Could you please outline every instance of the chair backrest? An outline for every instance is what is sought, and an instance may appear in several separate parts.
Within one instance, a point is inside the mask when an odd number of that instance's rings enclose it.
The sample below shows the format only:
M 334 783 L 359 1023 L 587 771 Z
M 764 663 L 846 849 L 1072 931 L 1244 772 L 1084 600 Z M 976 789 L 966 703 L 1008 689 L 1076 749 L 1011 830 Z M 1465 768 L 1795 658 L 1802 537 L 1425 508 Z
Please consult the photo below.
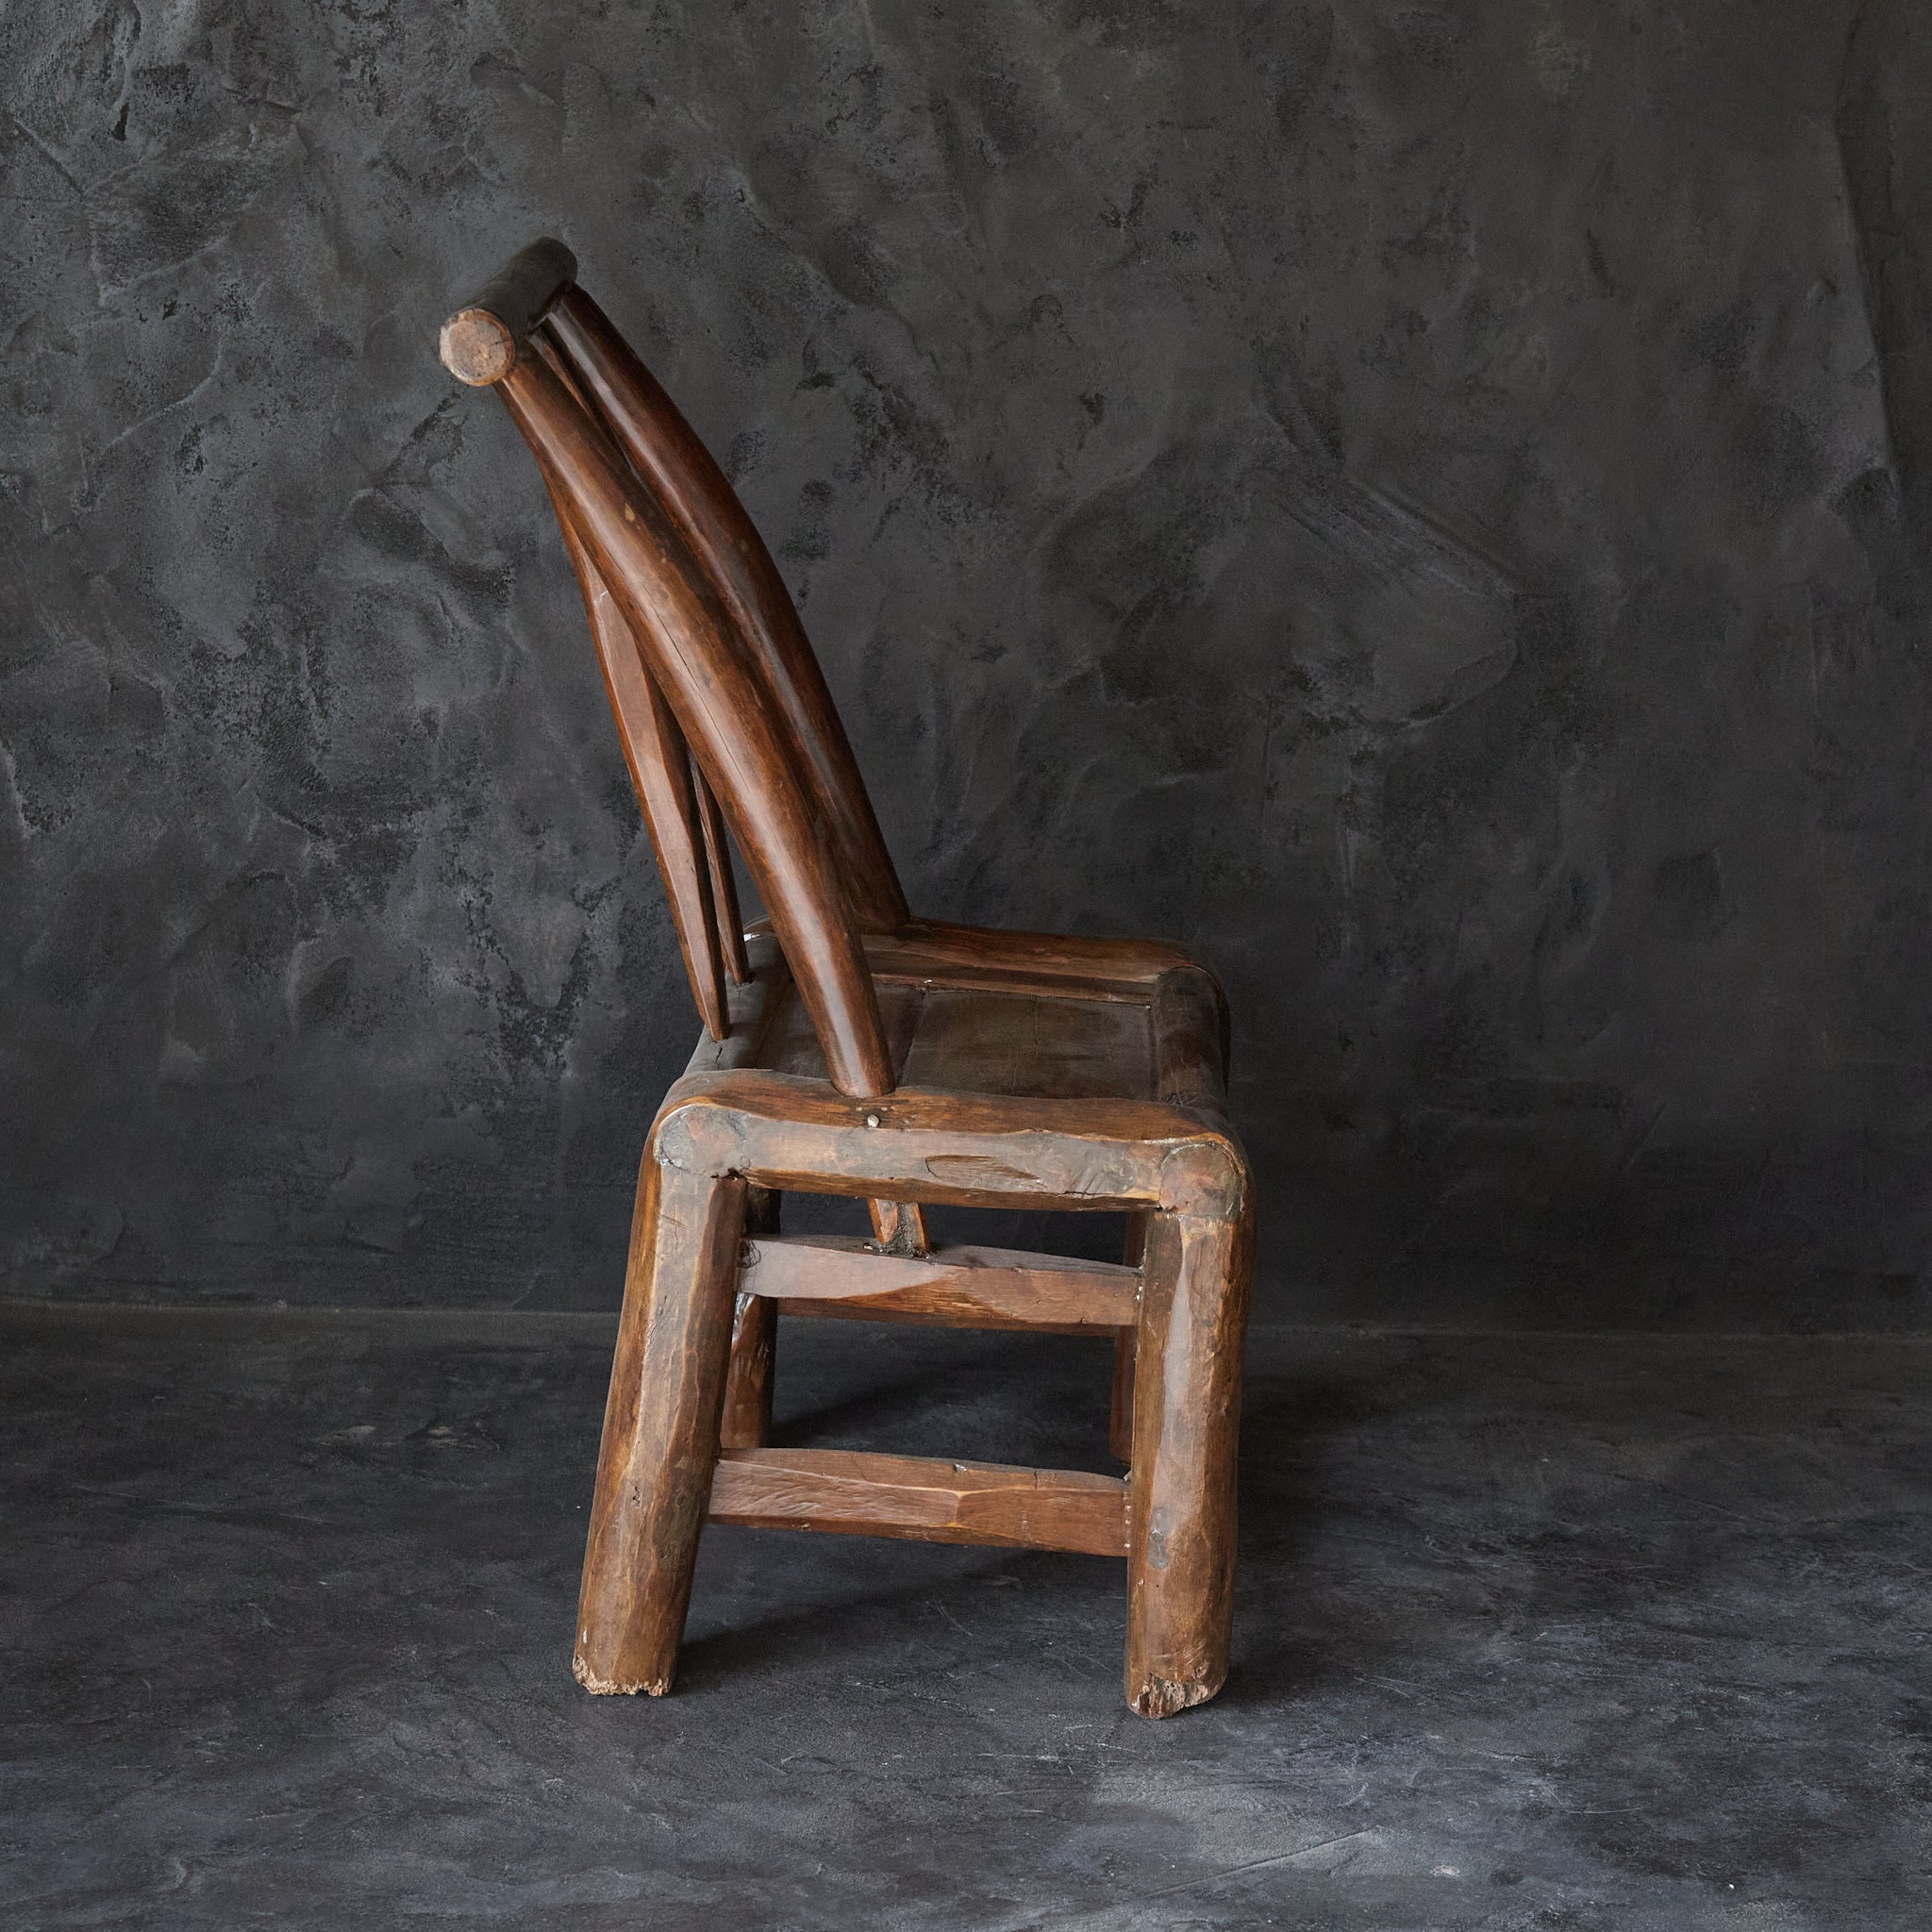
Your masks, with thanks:
M 725 978 L 746 975 L 723 817 L 743 856 L 818 1035 L 833 1083 L 856 1096 L 889 1092 L 894 1076 L 860 935 L 895 930 L 907 918 L 906 902 L 824 678 L 775 565 L 721 471 L 660 387 L 575 281 L 575 260 L 560 242 L 531 245 L 442 327 L 442 360 L 464 382 L 494 387 L 537 458 L 581 587 L 614 716 L 650 830 L 699 1010 L 715 1036 L 727 1030 Z

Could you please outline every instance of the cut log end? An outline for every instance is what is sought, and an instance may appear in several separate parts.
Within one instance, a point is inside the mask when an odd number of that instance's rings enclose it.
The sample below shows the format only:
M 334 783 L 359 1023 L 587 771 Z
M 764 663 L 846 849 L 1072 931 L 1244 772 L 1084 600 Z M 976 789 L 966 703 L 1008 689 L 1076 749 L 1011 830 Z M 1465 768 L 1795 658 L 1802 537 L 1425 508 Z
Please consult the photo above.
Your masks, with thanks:
M 1209 1701 L 1221 1688 L 1221 1679 L 1210 1682 L 1179 1682 L 1151 1677 L 1141 1684 L 1128 1699 L 1130 1707 L 1137 1715 L 1153 1719 L 1162 1719 Z
M 515 364 L 517 352 L 514 335 L 507 324 L 485 308 L 472 308 L 458 312 L 443 324 L 440 337 L 440 358 L 452 375 L 470 386 L 491 386 L 505 377 Z
M 573 1657 L 573 1674 L 578 1683 L 592 1695 L 646 1695 L 662 1698 L 671 1690 L 671 1679 L 667 1676 L 656 1679 L 626 1681 L 598 1677 L 587 1665 L 580 1655 Z

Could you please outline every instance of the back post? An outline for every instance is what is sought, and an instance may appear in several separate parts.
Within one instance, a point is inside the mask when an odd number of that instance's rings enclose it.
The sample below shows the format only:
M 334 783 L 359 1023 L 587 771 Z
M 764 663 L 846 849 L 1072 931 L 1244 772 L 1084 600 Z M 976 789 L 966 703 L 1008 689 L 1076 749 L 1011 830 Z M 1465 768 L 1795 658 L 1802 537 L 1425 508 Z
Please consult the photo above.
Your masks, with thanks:
M 442 328 L 442 359 L 462 381 L 496 389 L 536 455 L 581 589 L 631 774 L 651 831 L 696 1001 L 712 1036 L 724 1037 L 725 976 L 741 983 L 747 970 L 723 818 L 730 816 L 813 1019 L 836 1084 L 850 1093 L 890 1092 L 894 1078 L 858 931 L 896 931 L 908 919 L 905 899 L 824 680 L 775 565 L 722 472 L 674 404 L 593 302 L 575 286 L 575 259 L 562 243 L 543 241 L 523 251 Z M 915 1203 L 871 1202 L 874 1240 L 889 1252 L 921 1255 L 929 1245 L 923 1214 Z M 625 541 L 602 552 L 591 526 L 617 510 Z M 682 740 L 690 739 L 692 769 L 683 768 Z
M 494 389 L 523 433 L 572 534 L 623 619 L 740 844 L 824 1049 L 832 1081 L 842 1092 L 868 1097 L 891 1092 L 895 1077 L 858 925 L 819 802 L 802 780 L 806 759 L 768 686 L 764 664 L 655 491 L 636 473 L 583 392 L 588 386 L 566 358 L 560 373 L 531 350 L 531 335 L 571 283 L 575 260 L 560 243 L 544 242 L 525 250 L 442 330 L 445 357 L 459 378 Z

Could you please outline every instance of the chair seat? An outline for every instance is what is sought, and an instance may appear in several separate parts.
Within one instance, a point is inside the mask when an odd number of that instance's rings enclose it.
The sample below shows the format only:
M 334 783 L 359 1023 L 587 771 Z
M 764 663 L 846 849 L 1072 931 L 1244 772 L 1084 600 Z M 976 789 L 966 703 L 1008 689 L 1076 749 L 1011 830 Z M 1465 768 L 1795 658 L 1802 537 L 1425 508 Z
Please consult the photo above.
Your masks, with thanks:
M 1146 1002 L 1063 997 L 1001 990 L 875 982 L 898 1085 L 1016 1097 L 1146 1099 L 1153 1097 L 1154 1062 L 1151 1014 Z M 823 1054 L 796 988 L 787 985 L 757 1063 L 765 1070 L 821 1079 L 828 1077 Z
M 1024 1099 L 1160 1101 L 1224 1114 L 1224 1014 L 1221 991 L 1209 970 L 1176 947 L 1153 941 L 1053 941 L 1058 957 L 1049 962 L 1026 952 L 1050 943 L 1045 936 L 927 926 L 909 941 L 904 935 L 868 939 L 867 950 L 898 1087 Z M 807 1008 L 772 938 L 755 928 L 747 941 L 752 980 L 732 991 L 729 1035 L 702 1041 L 687 1071 L 760 1070 L 812 1080 L 829 1080 L 825 1059 Z

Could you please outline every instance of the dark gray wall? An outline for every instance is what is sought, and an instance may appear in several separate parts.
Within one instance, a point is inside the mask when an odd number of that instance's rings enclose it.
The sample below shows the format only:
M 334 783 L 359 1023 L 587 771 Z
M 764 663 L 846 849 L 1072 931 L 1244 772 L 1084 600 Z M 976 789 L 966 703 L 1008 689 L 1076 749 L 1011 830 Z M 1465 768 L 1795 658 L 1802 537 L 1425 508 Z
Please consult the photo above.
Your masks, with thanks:
M 509 246 L 554 230 L 728 466 L 800 598 L 920 908 L 972 920 L 1181 936 L 1223 964 L 1237 1012 L 1241 1114 L 1266 1184 L 1270 1312 L 1569 1322 L 1916 1323 L 1932 1204 L 1926 491 L 1932 40 L 1913 4 L 1041 5 L 174 5 L 17 0 L 1 22 L 6 658 L 0 698 L 4 1254 L 8 1292 L 596 1305 L 613 1300 L 641 1133 L 695 1032 L 558 543 L 502 410 L 448 382 L 432 353 L 440 313 Z

